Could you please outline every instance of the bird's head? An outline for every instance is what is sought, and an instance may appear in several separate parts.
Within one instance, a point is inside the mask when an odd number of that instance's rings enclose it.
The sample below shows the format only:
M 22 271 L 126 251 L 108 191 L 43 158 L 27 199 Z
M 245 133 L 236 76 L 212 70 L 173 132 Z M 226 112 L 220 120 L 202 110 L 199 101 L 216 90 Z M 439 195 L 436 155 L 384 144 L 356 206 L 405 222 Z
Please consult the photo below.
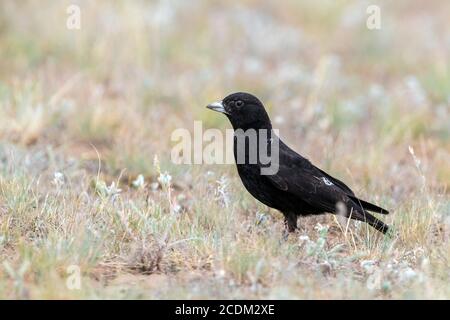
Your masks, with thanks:
M 223 113 L 228 117 L 234 129 L 271 129 L 271 122 L 262 102 L 258 98 L 251 94 L 242 92 L 238 92 L 229 95 L 220 101 L 209 104 L 207 107 L 212 110 Z

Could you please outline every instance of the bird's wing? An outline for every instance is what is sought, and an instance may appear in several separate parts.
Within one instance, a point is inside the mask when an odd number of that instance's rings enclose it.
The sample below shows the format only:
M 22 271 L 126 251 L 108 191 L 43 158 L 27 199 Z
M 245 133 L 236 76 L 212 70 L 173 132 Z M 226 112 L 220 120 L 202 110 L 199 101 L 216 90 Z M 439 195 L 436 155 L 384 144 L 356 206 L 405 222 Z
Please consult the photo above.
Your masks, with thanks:
M 389 211 L 378 206 L 363 200 L 356 197 L 354 193 L 346 184 L 339 180 L 331 176 L 324 171 L 312 165 L 313 167 L 325 177 L 327 178 L 333 183 L 343 190 L 352 201 L 360 206 L 366 210 L 378 213 L 385 214 L 389 214 Z
M 307 174 L 319 177 L 323 177 L 327 179 L 340 189 L 345 193 L 350 195 L 354 195 L 354 192 L 343 182 L 338 179 L 333 177 L 324 171 L 319 168 L 315 166 L 307 159 L 303 157 L 297 153 L 281 141 L 280 142 L 280 148 L 282 151 L 280 156 L 284 157 L 283 162 L 286 164 L 290 164 L 292 165 L 291 169 L 297 171 L 305 171 L 305 174 Z
M 343 182 L 338 179 L 333 177 L 324 171 L 319 168 L 315 166 L 313 166 L 317 171 L 336 185 L 338 186 L 349 195 L 354 195 L 354 192 Z
M 334 183 L 327 177 L 322 174 L 318 175 L 316 170 L 314 170 L 310 167 L 304 168 L 306 167 L 299 168 L 295 166 L 290 167 L 280 164 L 278 173 L 274 175 L 269 175 L 265 176 L 273 185 L 279 189 L 290 193 L 314 207 L 325 212 L 336 212 L 336 204 L 340 201 L 348 204 L 350 200 L 347 195 L 339 186 Z
M 357 198 L 352 190 L 343 182 L 315 166 L 307 159 L 301 156 L 287 146 L 281 141 L 281 148 L 285 151 L 280 155 L 284 158 L 282 162 L 284 165 L 280 164 L 278 173 L 270 176 L 266 176 L 271 183 L 280 190 L 292 193 L 311 205 L 328 212 L 335 212 L 336 208 L 336 203 L 340 201 L 344 202 L 348 208 L 352 208 L 363 211 L 367 210 L 388 215 L 389 211 L 370 203 Z

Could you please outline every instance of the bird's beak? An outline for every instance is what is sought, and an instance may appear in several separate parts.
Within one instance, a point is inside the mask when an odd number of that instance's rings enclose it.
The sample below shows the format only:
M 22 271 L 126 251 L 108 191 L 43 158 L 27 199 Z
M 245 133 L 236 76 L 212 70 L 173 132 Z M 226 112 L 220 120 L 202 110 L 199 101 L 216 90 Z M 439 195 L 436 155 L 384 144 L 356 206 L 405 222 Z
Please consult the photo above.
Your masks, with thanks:
M 211 109 L 211 110 L 226 114 L 228 114 L 225 109 L 223 105 L 222 101 L 218 101 L 220 102 L 214 102 L 208 105 L 207 104 L 207 108 Z

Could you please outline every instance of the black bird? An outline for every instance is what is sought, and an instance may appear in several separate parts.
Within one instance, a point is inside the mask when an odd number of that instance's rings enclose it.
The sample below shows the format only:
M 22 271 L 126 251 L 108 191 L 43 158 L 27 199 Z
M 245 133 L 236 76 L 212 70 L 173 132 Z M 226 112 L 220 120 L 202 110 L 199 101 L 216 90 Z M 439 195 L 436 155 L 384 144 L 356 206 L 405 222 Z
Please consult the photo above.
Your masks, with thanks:
M 387 233 L 389 227 L 366 211 L 388 214 L 388 211 L 375 205 L 357 198 L 354 193 L 347 185 L 313 165 L 310 161 L 294 151 L 281 141 L 273 131 L 270 119 L 263 105 L 259 99 L 249 93 L 237 92 L 229 95 L 221 101 L 210 104 L 206 108 L 223 113 L 229 118 L 234 130 L 234 154 L 239 175 L 246 189 L 257 199 L 268 206 L 277 209 L 283 213 L 288 231 L 292 232 L 296 230 L 298 216 L 323 214 L 324 213 L 344 214 L 348 218 L 366 222 L 380 232 Z M 264 153 L 262 149 L 271 151 L 275 140 L 278 144 L 278 157 L 273 156 L 275 152 L 265 152 L 270 155 L 278 170 L 273 174 L 262 174 L 262 169 L 268 166 L 260 158 Z M 253 130 L 267 134 L 256 134 L 256 140 L 249 135 L 244 136 L 245 153 L 244 158 L 240 158 L 242 150 L 239 144 L 239 136 Z M 252 161 L 251 150 L 256 150 L 258 155 L 257 159 Z

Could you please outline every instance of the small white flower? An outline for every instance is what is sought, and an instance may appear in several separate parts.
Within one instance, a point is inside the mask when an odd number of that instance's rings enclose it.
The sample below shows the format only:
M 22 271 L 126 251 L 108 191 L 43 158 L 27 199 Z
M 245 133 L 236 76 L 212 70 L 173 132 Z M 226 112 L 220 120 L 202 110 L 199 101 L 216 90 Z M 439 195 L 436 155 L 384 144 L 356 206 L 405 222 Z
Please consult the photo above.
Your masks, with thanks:
M 280 116 L 276 116 L 274 119 L 274 123 L 277 124 L 283 124 L 285 121 L 284 117 Z
M 113 181 L 110 186 L 106 189 L 108 196 L 110 196 L 111 197 L 116 196 L 122 192 L 122 189 L 121 189 L 117 187 L 115 182 Z
M 220 269 L 216 272 L 216 276 L 219 278 L 224 278 L 226 274 L 226 271 L 224 269 Z
M 372 260 L 364 260 L 360 262 L 360 266 L 367 272 L 365 273 L 371 274 L 375 271 L 376 267 L 376 261 Z
M 137 178 L 132 182 L 133 187 L 140 189 L 145 187 L 145 180 L 143 175 L 141 174 L 139 174 Z
M 306 235 L 301 235 L 300 237 L 299 235 L 299 240 L 303 242 L 310 242 L 310 238 Z
M 424 257 L 421 263 L 421 268 L 427 270 L 429 268 L 430 264 L 430 263 L 429 259 L 425 257 L 425 259 Z
M 417 272 L 412 269 L 413 268 L 407 267 L 399 272 L 399 278 L 400 282 L 406 282 L 411 280 L 417 277 Z
M 54 177 L 52 183 L 57 186 L 61 186 L 63 185 L 65 181 L 64 182 L 64 177 L 63 173 L 59 172 L 55 172 L 54 175 Z
M 324 227 L 323 225 L 319 223 L 318 222 L 314 228 L 316 231 L 320 233 L 328 231 L 328 229 L 329 227 L 325 225 Z
M 151 190 L 155 191 L 159 188 L 159 184 L 158 182 L 154 182 L 150 184 L 150 186 Z
M 172 178 L 167 172 L 163 172 L 165 173 L 160 173 L 158 180 L 161 184 L 165 186 L 169 186 L 171 182 Z
M 216 181 L 218 185 L 218 186 L 215 193 L 216 193 L 216 198 L 222 202 L 223 206 L 227 208 L 229 206 L 230 202 L 230 200 L 227 188 L 228 188 L 228 182 L 226 177 L 225 176 L 221 176 L 220 180 Z
M 96 181 L 95 188 L 99 195 L 103 197 L 110 197 L 114 198 L 118 196 L 122 190 L 116 186 L 115 182 L 112 182 L 110 186 L 107 186 L 105 182 L 101 180 L 100 181 Z
M 180 212 L 182 208 L 179 204 L 175 204 L 172 209 L 173 211 L 173 213 L 178 213 Z

